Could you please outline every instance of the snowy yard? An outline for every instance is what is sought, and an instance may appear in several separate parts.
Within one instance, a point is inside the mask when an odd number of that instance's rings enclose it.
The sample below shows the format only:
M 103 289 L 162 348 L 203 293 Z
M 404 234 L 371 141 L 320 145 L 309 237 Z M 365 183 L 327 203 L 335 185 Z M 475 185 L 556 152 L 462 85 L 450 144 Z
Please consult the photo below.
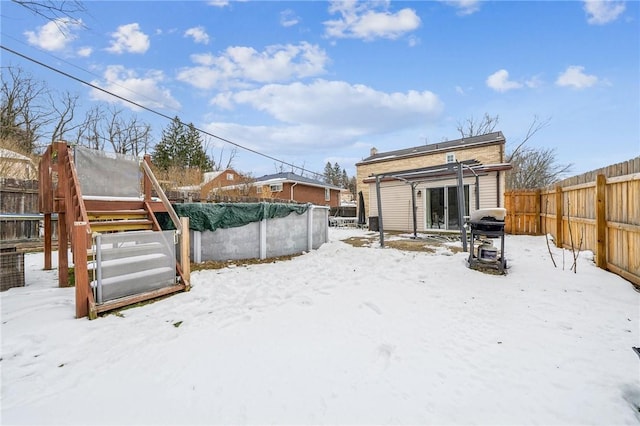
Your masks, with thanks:
M 193 272 L 193 290 L 145 306 L 121 311 L 92 321 L 74 319 L 74 288 L 58 289 L 56 271 L 42 271 L 43 254 L 26 255 L 26 286 L 1 293 L 2 371 L 1 424 L 111 424 L 115 425 L 268 424 L 474 424 L 616 425 L 640 423 L 640 360 L 630 347 L 640 345 L 640 295 L 629 282 L 595 267 L 589 253 L 580 254 L 577 275 L 570 271 L 569 251 L 563 271 L 561 250 L 554 249 L 559 268 L 552 267 L 544 237 L 507 237 L 505 249 L 510 269 L 507 276 L 485 274 L 465 267 L 467 254 L 441 249 L 431 253 L 351 246 L 339 240 L 368 233 L 362 230 L 330 229 L 331 241 L 316 251 L 283 262 Z

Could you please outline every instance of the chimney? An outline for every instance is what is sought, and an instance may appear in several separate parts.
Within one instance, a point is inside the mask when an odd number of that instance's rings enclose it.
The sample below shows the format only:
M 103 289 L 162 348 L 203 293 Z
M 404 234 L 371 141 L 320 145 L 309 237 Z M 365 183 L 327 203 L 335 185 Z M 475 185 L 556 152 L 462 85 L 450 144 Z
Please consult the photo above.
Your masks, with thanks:
M 373 156 L 377 154 L 378 152 L 378 150 L 374 147 L 372 147 L 370 151 L 370 156 Z

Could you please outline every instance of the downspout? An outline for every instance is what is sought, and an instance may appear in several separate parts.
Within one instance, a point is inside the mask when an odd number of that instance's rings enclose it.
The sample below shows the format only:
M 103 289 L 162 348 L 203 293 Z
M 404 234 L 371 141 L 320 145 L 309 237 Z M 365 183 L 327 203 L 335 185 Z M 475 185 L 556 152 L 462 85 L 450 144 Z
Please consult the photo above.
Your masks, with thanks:
M 415 189 L 417 184 L 415 183 L 411 183 L 412 199 L 413 225 L 413 229 L 414 239 L 417 239 L 417 222 L 416 213 L 417 209 L 416 202 L 416 198 Z
M 384 233 L 382 217 L 382 204 L 381 199 L 380 180 L 381 176 L 376 174 L 376 193 L 377 197 L 378 219 L 379 232 L 380 244 L 381 248 L 384 248 Z
M 501 198 L 500 193 L 500 171 L 497 171 L 496 174 L 496 205 L 497 203 L 496 207 L 501 207 L 501 203 L 500 202 Z
M 290 200 L 293 201 L 294 201 L 294 188 L 298 183 L 299 182 L 294 182 L 290 189 Z
M 458 166 L 457 170 L 458 174 L 457 181 L 458 179 L 457 187 L 458 197 L 458 221 L 461 233 L 461 238 L 464 252 L 467 252 L 467 237 L 466 228 L 464 225 L 464 216 L 466 215 L 465 208 L 464 188 L 463 177 L 463 167 L 462 163 L 458 162 Z
M 476 211 L 480 209 L 480 192 L 479 181 L 479 177 L 476 173 L 475 177 L 476 197 L 475 203 L 476 207 Z

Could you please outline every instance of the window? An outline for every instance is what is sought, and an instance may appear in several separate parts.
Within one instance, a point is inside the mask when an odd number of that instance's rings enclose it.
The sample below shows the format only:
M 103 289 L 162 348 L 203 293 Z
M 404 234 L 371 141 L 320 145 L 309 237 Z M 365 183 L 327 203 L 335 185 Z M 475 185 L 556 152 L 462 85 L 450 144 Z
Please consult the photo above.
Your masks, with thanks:
M 226 179 L 229 181 L 233 181 L 234 180 L 234 176 L 233 173 L 227 173 L 226 175 Z
M 456 161 L 455 154 L 456 153 L 447 153 L 446 156 L 446 163 L 452 163 Z
M 256 188 L 256 192 L 259 194 L 263 193 L 262 192 L 262 186 L 257 186 Z
M 278 192 L 282 191 L 282 184 L 271 184 L 270 187 L 270 191 L 273 192 Z
M 325 201 L 330 201 L 330 190 L 329 188 L 325 188 Z

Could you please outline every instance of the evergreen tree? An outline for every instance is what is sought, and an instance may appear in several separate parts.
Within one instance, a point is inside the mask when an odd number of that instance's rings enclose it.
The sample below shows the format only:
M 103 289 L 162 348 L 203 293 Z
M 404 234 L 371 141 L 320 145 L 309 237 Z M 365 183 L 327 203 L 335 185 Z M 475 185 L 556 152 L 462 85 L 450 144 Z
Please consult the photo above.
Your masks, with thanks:
M 333 180 L 333 168 L 330 162 L 326 162 L 328 163 L 325 165 L 324 174 L 324 182 L 328 184 L 331 184 Z
M 337 162 L 335 162 L 333 168 L 332 181 L 331 183 L 336 186 L 341 186 L 342 170 L 340 166 Z
M 165 171 L 172 167 L 187 169 L 199 169 L 203 172 L 211 171 L 214 165 L 212 160 L 208 156 L 203 147 L 202 137 L 193 124 L 184 125 L 177 116 L 176 116 L 168 126 L 162 133 L 162 139 L 155 147 L 152 156 L 153 161 L 156 166 Z

